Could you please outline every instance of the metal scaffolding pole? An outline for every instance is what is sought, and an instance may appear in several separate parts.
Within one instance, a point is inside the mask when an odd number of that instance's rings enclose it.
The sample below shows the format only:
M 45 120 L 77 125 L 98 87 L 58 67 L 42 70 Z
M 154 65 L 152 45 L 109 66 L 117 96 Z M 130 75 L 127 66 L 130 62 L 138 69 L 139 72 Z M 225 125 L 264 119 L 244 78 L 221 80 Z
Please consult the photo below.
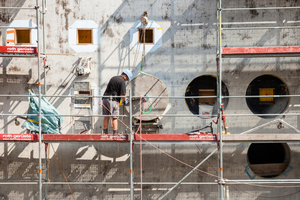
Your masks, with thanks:
M 0 7 L 0 9 L 31 9 L 32 10 L 37 8 L 35 7 Z
M 223 153 L 222 132 L 222 109 L 224 109 L 222 106 L 222 37 L 221 33 L 222 25 L 222 1 L 220 0 L 218 2 L 217 8 L 218 30 L 218 44 L 217 73 L 217 93 L 219 106 L 218 117 L 219 115 L 218 131 L 220 143 L 219 141 L 220 148 L 219 151 L 219 183 L 222 183 L 220 184 L 219 185 L 219 200 L 223 200 L 224 195 L 223 194 L 223 189 L 224 185 L 222 184 L 223 178 Z
M 226 11 L 239 11 L 248 10 L 246 11 L 251 10 L 275 10 L 290 9 L 300 9 L 300 7 L 262 7 L 258 8 L 224 8 L 221 10 Z
M 41 76 L 40 61 L 40 57 L 39 53 L 40 49 L 39 38 L 39 0 L 36 0 L 36 15 L 37 33 L 37 53 L 38 71 L 38 87 L 39 95 L 38 93 L 39 103 L 39 108 L 41 108 Z M 39 199 L 42 200 L 42 161 L 41 157 L 42 147 L 42 140 L 41 121 L 41 109 L 39 109 L 39 172 L 38 170 L 39 174 Z
M 300 27 L 300 26 L 280 26 L 276 27 L 239 27 L 233 28 L 235 27 L 231 28 L 222 28 L 222 30 L 248 30 L 263 29 L 299 29 Z
M 158 199 L 161 200 L 166 196 L 183 181 L 192 173 L 200 166 L 209 158 L 220 148 L 217 148 L 211 153 L 201 162 L 194 168 L 184 177 L 176 184 L 165 194 L 160 198 Z
M 42 27 L 43 35 L 43 53 L 47 54 L 46 53 L 46 49 L 45 34 L 45 0 L 42 0 L 42 17 L 43 15 L 42 21 L 42 25 L 43 29 Z M 46 67 L 44 64 L 44 93 L 46 96 L 47 88 L 46 73 Z M 46 54 L 44 58 L 45 59 L 46 59 Z M 45 63 L 47 61 L 44 61 L 44 62 Z
M 133 178 L 133 141 L 132 124 L 132 92 L 133 91 L 129 90 L 129 102 L 130 110 L 129 114 L 130 126 L 130 199 L 133 200 L 134 200 L 134 187 L 133 183 L 134 185 Z
M 16 28 L 23 29 L 38 29 L 38 25 L 37 27 L 19 27 L 5 26 L 0 26 L 1 29 L 12 29 Z

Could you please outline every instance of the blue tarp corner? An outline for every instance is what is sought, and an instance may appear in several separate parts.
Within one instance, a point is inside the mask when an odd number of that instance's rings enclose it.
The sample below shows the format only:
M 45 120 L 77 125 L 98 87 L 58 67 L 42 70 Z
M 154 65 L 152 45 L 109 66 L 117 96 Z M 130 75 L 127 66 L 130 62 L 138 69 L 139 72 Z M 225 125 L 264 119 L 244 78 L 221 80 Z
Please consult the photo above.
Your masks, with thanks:
M 41 116 L 42 114 L 41 121 L 41 130 L 43 134 L 61 134 L 61 132 L 60 132 L 63 119 L 60 115 L 60 114 L 43 96 L 41 99 Z M 30 91 L 29 90 L 29 95 L 28 99 L 29 103 L 29 107 L 28 114 L 39 114 L 39 99 L 37 95 Z M 27 120 L 24 123 L 21 127 L 30 130 L 30 131 L 39 132 L 39 117 L 37 116 L 28 116 Z M 51 116 L 43 116 L 45 115 L 53 115 Z

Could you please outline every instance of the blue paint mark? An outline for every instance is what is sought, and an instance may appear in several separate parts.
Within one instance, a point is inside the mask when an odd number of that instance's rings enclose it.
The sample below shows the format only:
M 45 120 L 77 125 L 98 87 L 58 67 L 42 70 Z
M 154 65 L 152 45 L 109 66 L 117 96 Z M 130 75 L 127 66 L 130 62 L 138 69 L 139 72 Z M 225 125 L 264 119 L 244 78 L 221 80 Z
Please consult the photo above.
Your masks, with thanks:
M 256 176 L 252 171 L 249 166 L 248 164 L 245 168 L 245 170 L 244 170 L 251 180 L 253 180 Z
M 287 177 L 289 173 L 293 170 L 293 167 L 289 165 L 287 169 L 283 175 Z

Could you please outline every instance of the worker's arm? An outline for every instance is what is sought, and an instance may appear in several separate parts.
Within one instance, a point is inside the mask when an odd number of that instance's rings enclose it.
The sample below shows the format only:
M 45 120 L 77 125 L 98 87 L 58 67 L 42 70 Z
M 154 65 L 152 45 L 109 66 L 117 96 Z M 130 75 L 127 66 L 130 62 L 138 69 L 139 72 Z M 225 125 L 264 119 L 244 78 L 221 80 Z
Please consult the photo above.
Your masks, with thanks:
M 125 105 L 126 99 L 125 94 L 122 94 L 120 95 L 123 102 Z M 124 96 L 124 97 L 123 98 L 123 96 Z

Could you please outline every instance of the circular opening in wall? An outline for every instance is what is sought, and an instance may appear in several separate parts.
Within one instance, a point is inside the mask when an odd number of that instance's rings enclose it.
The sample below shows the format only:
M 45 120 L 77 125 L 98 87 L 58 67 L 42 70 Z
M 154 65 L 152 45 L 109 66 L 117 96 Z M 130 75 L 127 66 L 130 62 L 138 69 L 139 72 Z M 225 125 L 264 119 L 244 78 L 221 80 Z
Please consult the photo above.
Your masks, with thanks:
M 191 96 L 216 96 L 217 94 L 217 81 L 216 77 L 209 75 L 203 75 L 198 77 L 191 81 L 186 90 L 185 95 L 186 97 Z M 211 115 L 217 115 L 217 98 L 207 98 L 203 97 L 205 98 L 185 98 L 186 104 L 189 109 L 193 114 L 198 115 L 203 118 L 210 118 L 214 117 Z M 229 96 L 228 90 L 223 81 L 222 83 L 222 95 L 225 96 Z M 223 100 L 224 107 L 225 109 L 228 103 L 228 98 L 224 98 Z
M 246 96 L 250 96 L 253 95 L 257 96 L 280 95 L 289 95 L 288 89 L 285 83 L 280 79 L 272 75 L 263 75 L 254 79 L 249 85 L 246 92 Z M 250 110 L 255 114 L 278 114 L 283 113 L 288 106 L 289 101 L 288 97 L 260 97 L 256 98 L 246 98 L 246 102 Z M 277 116 L 269 115 L 267 116 L 259 116 L 265 118 L 273 118 Z
M 285 143 L 252 143 L 249 148 L 247 153 L 247 157 L 249 166 L 253 172 L 254 173 L 259 176 L 269 178 L 275 177 L 283 173 L 287 168 L 290 162 L 290 150 L 289 146 Z

